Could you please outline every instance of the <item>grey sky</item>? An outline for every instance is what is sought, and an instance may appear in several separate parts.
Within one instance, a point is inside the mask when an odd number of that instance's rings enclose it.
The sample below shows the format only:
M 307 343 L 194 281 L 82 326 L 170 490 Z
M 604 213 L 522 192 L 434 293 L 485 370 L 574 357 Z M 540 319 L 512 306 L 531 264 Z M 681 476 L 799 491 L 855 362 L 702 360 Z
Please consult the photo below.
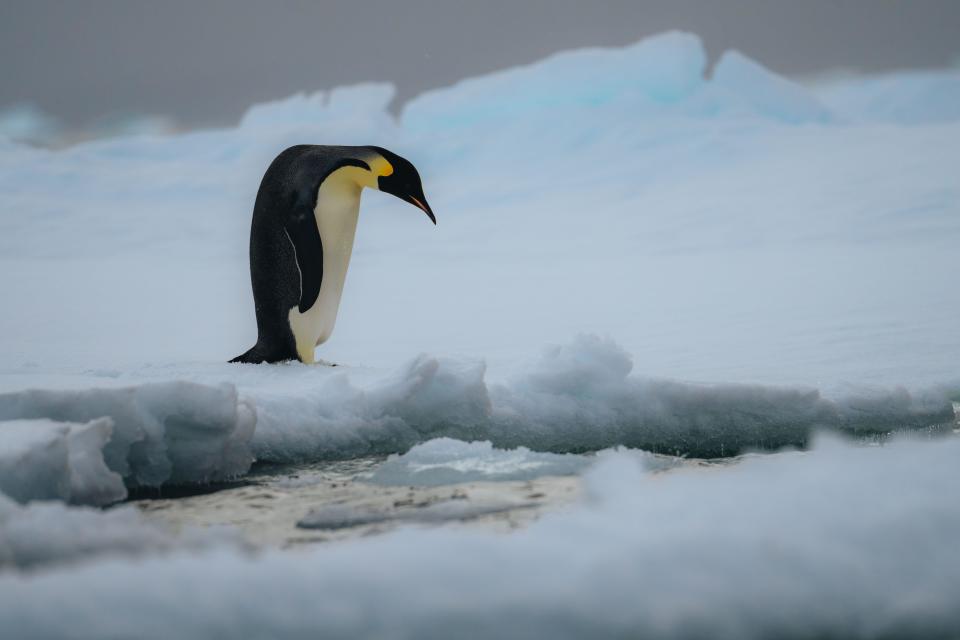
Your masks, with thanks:
M 658 0 L 654 1 L 488 0 L 434 2 L 429 0 L 333 2 L 298 0 L 161 0 L 0 0 L 0 109 L 15 104 L 33 104 L 76 127 L 114 116 L 143 113 L 167 115 L 188 126 L 234 122 L 251 103 L 358 81 L 389 80 L 398 85 L 400 100 L 464 77 L 538 59 L 556 50 L 589 45 L 620 45 L 675 27 L 701 34 L 712 57 L 733 46 L 788 76 L 810 74 L 838 67 L 866 71 L 949 65 L 960 55 L 960 3 L 956 0 Z

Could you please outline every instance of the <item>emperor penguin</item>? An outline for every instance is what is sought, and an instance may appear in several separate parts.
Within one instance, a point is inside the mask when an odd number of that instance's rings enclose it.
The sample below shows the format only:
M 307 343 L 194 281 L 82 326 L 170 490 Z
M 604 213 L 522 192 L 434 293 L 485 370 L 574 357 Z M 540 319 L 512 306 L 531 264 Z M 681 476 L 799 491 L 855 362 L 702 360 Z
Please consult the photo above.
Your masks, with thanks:
M 295 360 L 313 364 L 315 347 L 326 341 L 333 331 L 352 251 L 357 224 L 362 190 L 372 188 L 391 194 L 419 208 L 436 224 L 436 219 L 424 195 L 420 175 L 409 161 L 383 148 L 374 146 L 340 146 L 298 145 L 286 149 L 273 160 L 262 179 L 254 206 L 250 242 L 250 267 L 258 335 L 257 344 L 230 362 L 256 363 Z

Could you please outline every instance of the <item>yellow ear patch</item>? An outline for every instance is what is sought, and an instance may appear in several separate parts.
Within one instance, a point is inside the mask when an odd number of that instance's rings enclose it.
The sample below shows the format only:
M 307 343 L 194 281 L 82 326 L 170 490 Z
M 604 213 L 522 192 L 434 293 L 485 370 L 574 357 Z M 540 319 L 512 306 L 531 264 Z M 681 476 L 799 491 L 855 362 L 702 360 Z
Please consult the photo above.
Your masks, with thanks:
M 391 163 L 381 156 L 377 155 L 372 158 L 368 163 L 371 167 L 371 171 L 375 176 L 382 177 L 391 175 L 394 171 L 394 169 Z

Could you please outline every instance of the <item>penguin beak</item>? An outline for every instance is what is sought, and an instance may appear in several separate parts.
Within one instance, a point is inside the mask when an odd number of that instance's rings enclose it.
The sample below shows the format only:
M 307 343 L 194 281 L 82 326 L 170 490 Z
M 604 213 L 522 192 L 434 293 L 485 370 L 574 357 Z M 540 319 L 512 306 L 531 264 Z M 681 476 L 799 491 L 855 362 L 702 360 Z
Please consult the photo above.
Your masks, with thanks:
M 409 195 L 404 199 L 425 212 L 435 226 L 437 224 L 435 216 L 424 198 L 419 198 Z

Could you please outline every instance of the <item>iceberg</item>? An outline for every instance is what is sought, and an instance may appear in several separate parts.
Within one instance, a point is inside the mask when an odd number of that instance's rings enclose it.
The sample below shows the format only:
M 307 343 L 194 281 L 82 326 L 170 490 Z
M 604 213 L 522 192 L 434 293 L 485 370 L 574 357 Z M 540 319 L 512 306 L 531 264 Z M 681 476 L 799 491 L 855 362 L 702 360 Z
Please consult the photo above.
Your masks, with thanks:
M 602 141 L 605 129 L 673 117 L 706 118 L 731 115 L 793 124 L 832 121 L 832 114 L 809 90 L 774 73 L 735 50 L 724 53 L 707 79 L 707 55 L 699 38 L 691 33 L 670 32 L 618 49 L 584 49 L 559 53 L 535 63 L 465 80 L 453 86 L 424 93 L 410 101 L 402 112 L 402 126 L 413 134 L 482 128 L 485 134 L 500 139 L 511 137 L 535 138 L 538 145 L 551 145 L 551 141 L 569 136 L 565 128 L 574 128 L 580 134 L 573 138 L 581 147 L 589 144 L 582 134 L 584 128 Z
M 703 85 L 706 56 L 699 38 L 693 34 L 674 32 L 643 40 L 632 46 L 614 49 L 586 49 L 559 53 L 533 64 L 462 81 L 451 87 L 428 92 L 410 101 L 403 110 L 402 125 L 414 132 L 464 128 L 519 119 L 526 120 L 549 111 L 553 118 L 608 105 L 646 110 L 667 108 L 689 98 Z

